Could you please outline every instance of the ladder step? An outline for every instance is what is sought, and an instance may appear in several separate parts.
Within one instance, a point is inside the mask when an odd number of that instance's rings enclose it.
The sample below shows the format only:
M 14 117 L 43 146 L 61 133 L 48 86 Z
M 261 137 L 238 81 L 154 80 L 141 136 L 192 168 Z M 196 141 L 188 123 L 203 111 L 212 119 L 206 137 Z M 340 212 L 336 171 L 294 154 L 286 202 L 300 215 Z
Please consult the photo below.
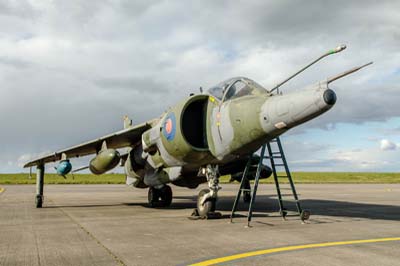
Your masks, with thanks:
M 251 192 L 251 189 L 241 189 L 242 192 Z
M 262 158 L 266 159 L 281 159 L 284 157 L 280 156 L 266 156 Z

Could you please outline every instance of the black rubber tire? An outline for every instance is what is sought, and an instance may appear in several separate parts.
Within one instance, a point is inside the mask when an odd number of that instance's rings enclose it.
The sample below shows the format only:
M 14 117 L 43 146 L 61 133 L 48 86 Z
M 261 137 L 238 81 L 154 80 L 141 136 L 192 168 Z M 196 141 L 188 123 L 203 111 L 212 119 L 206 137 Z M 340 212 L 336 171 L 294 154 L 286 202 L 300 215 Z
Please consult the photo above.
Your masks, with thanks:
M 200 217 L 206 217 L 209 212 L 214 212 L 216 207 L 216 199 L 208 199 L 202 206 L 201 203 L 202 199 L 204 195 L 210 192 L 210 190 L 208 189 L 204 189 L 199 192 L 199 193 L 197 201 L 197 210 Z
M 243 194 L 243 202 L 246 203 L 250 203 L 251 199 L 251 192 L 247 191 L 244 191 Z
M 36 208 L 42 208 L 43 202 L 43 196 L 39 195 L 37 195 L 35 201 Z
M 153 187 L 150 187 L 148 191 L 148 202 L 150 207 L 155 208 L 153 207 L 158 207 L 160 202 L 159 200 L 160 196 L 159 190 Z
M 243 202 L 246 203 L 250 203 L 251 199 L 251 191 L 243 191 Z M 245 180 L 244 189 L 252 190 L 251 189 L 250 181 L 246 180 L 248 181 Z
M 171 205 L 173 197 L 172 190 L 170 186 L 166 185 L 159 190 L 159 191 L 161 199 L 160 203 L 161 207 L 167 207 Z

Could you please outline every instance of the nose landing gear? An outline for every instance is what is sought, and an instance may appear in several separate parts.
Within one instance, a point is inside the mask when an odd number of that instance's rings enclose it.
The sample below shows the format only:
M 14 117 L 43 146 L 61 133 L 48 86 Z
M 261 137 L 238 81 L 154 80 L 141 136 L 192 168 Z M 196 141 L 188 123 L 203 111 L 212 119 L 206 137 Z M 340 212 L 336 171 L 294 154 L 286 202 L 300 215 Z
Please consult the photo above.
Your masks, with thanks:
M 197 203 L 197 207 L 194 211 L 192 215 L 198 217 L 202 219 L 217 218 L 221 217 L 221 214 L 215 212 L 216 204 L 217 200 L 218 192 L 221 188 L 219 185 L 219 176 L 218 165 L 208 165 L 204 168 L 201 168 L 199 174 L 201 175 L 205 175 L 207 178 L 209 189 L 204 189 L 200 191 L 198 196 Z

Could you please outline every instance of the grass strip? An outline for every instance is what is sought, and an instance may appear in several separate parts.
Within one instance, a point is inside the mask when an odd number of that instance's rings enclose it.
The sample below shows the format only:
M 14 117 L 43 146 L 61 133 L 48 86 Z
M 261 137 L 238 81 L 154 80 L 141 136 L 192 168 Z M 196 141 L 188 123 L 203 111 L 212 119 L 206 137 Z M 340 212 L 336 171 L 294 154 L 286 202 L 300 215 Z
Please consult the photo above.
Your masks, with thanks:
M 400 173 L 382 173 L 360 172 L 292 172 L 292 176 L 296 184 L 311 184 L 340 183 L 400 183 Z M 68 175 L 67 179 L 64 178 L 55 174 L 45 174 L 45 184 L 125 184 L 125 174 L 113 174 L 111 173 L 98 176 L 90 174 L 75 174 L 73 179 L 72 175 Z M 28 173 L 20 173 L 18 174 L 0 174 L 0 184 L 35 184 L 35 174 L 30 179 Z M 220 181 L 223 183 L 228 183 L 231 176 L 222 176 Z M 261 183 L 272 183 L 274 178 L 269 178 L 265 180 L 261 180 Z M 279 180 L 283 183 L 287 182 L 287 178 Z

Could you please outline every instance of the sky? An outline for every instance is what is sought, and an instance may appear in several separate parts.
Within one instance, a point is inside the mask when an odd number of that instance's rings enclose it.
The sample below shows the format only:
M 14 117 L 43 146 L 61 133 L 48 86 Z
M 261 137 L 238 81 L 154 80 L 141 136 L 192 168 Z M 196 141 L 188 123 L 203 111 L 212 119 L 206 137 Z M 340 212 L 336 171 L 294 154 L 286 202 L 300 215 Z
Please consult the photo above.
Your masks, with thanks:
M 358 65 L 374 61 L 372 65 L 331 85 L 338 98 L 336 105 L 328 112 L 310 122 L 290 130 L 281 137 L 291 171 L 361 171 L 400 172 L 400 1 L 185 1 L 91 1 L 1 0 L 0 7 L 0 172 L 23 172 L 22 164 L 36 156 L 80 143 L 122 129 L 124 115 L 130 116 L 136 124 L 158 116 L 165 110 L 201 87 L 206 88 L 233 76 L 247 76 L 268 89 L 326 51 L 340 44 L 347 44 L 347 49 L 320 62 L 282 87 L 283 94 L 294 91 Z M 82 159 L 75 164 L 84 164 Z

